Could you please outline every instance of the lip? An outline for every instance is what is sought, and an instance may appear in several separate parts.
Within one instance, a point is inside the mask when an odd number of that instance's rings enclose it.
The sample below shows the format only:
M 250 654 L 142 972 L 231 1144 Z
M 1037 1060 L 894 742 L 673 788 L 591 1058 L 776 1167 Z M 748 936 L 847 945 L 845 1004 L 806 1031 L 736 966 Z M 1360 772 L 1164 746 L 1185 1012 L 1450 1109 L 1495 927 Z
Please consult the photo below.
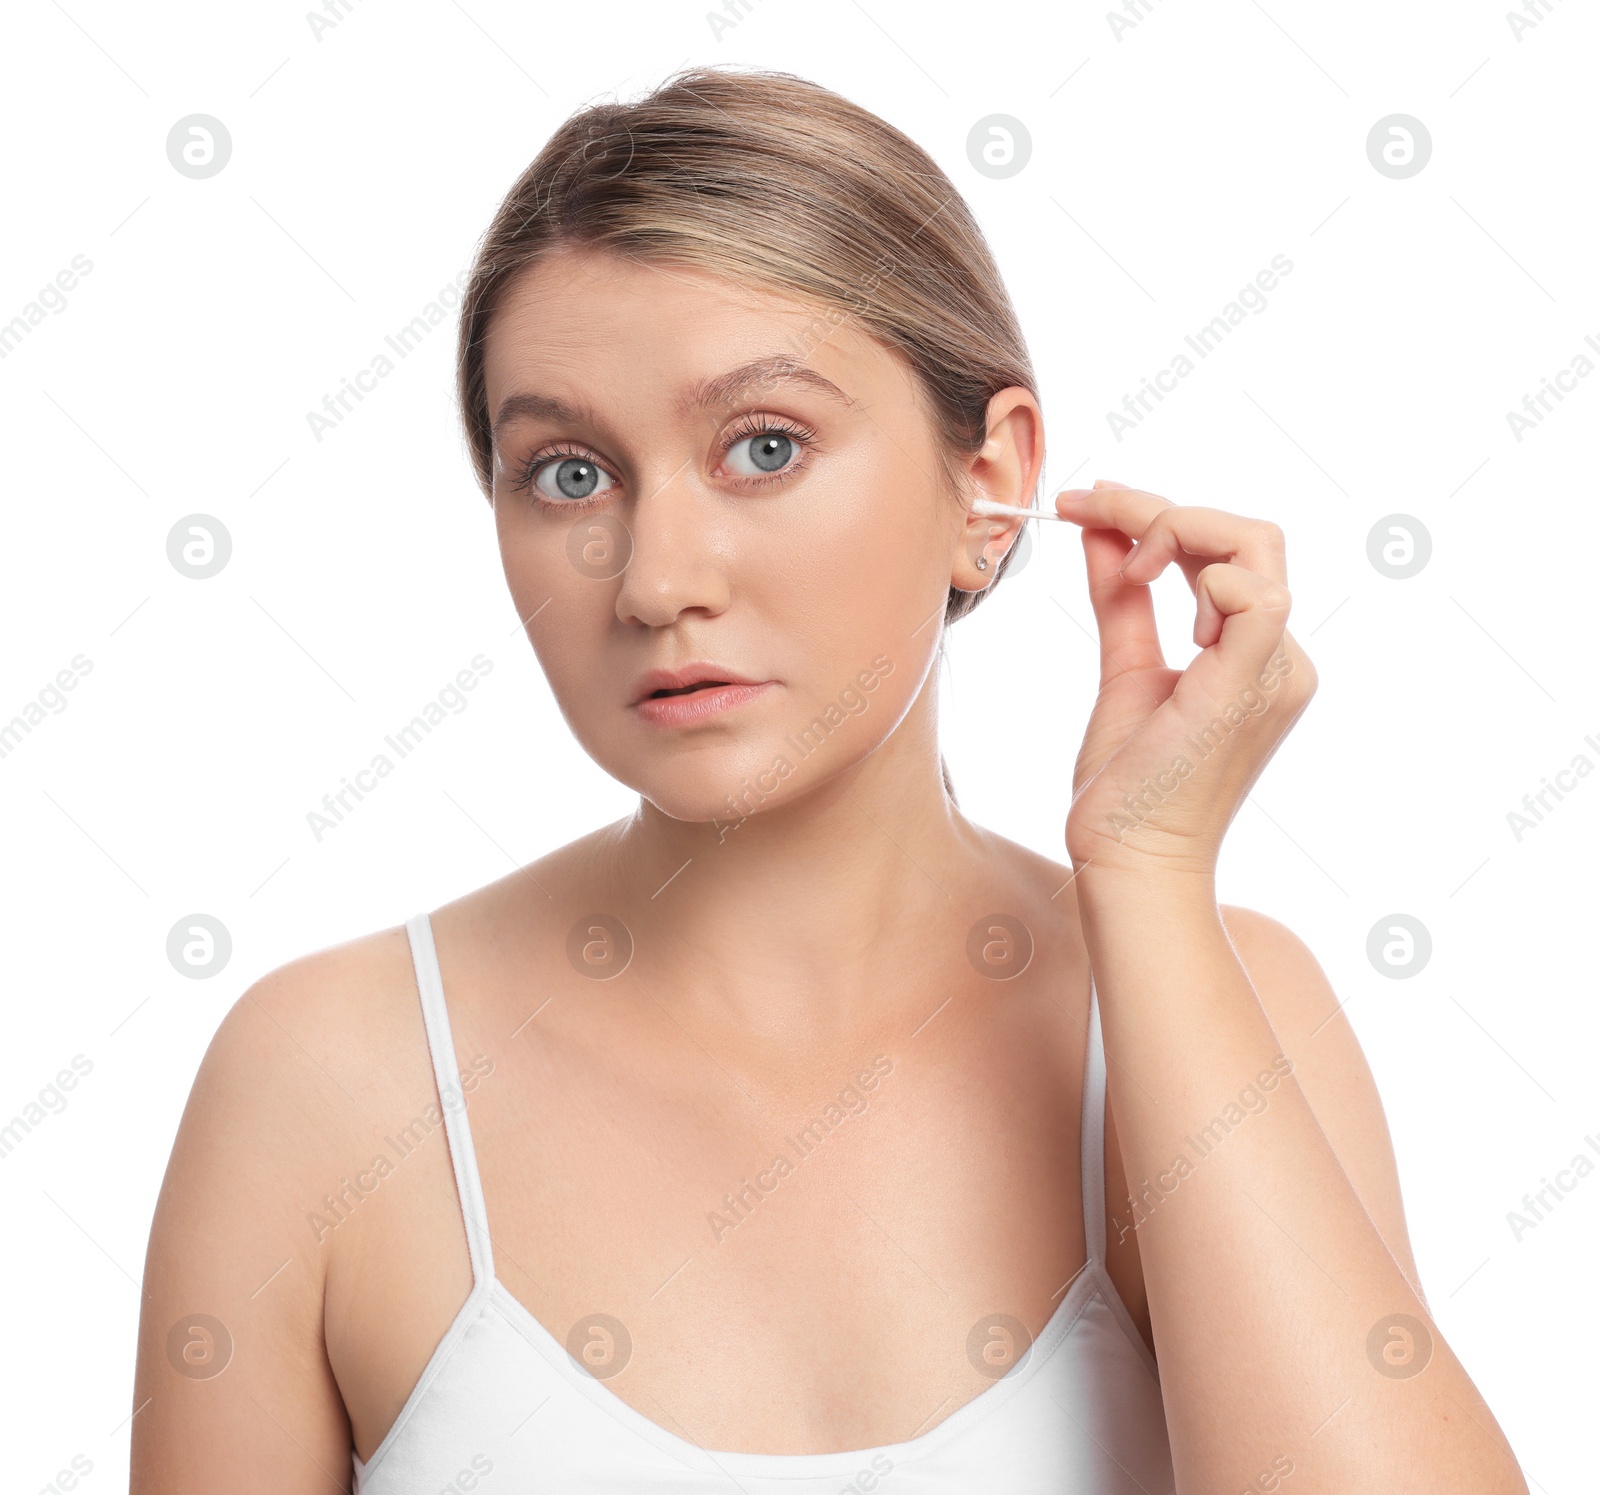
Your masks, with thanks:
M 656 669 L 648 671 L 636 682 L 632 706 L 641 718 L 656 725 L 677 726 L 688 725 L 726 712 L 754 698 L 776 682 L 755 680 L 739 672 L 713 662 L 697 661 L 674 670 Z M 673 690 L 685 693 L 665 696 L 654 696 L 657 690 Z M 702 682 L 718 682 L 696 690 L 685 690 Z
M 774 686 L 775 682 L 768 681 L 757 684 L 731 684 L 704 688 L 682 696 L 650 697 L 636 704 L 634 709 L 643 720 L 659 726 L 678 727 L 693 725 L 738 707 Z
M 732 685 L 751 686 L 768 683 L 756 680 L 730 668 L 713 662 L 696 660 L 676 669 L 651 669 L 640 676 L 635 683 L 630 704 L 639 705 L 659 690 L 678 690 L 707 681 L 721 682 Z

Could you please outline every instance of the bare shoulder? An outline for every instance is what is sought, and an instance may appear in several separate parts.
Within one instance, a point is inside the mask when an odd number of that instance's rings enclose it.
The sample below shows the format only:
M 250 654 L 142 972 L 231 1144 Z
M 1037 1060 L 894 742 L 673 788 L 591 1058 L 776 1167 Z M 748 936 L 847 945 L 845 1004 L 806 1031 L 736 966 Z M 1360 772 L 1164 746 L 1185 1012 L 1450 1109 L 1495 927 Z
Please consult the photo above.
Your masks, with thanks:
M 219 1026 L 198 1071 L 180 1134 L 203 1131 L 216 1138 L 243 1124 L 268 1125 L 283 1142 L 302 1137 L 314 1151 L 359 1123 L 363 1093 L 370 1093 L 390 1066 L 392 1052 L 410 1038 L 412 1009 L 417 1006 L 406 929 L 398 925 L 299 956 L 259 977 L 236 1001 Z M 291 1166 L 298 1154 L 284 1145 L 272 1150 L 281 1163 Z
M 407 929 L 398 923 L 285 961 L 245 989 L 220 1022 L 193 1081 L 154 1211 L 147 1251 L 137 1359 L 132 1459 L 132 1495 L 188 1495 L 217 1487 L 291 1495 L 326 1490 L 327 1471 L 348 1468 L 355 1422 L 369 1451 L 410 1387 L 392 1368 L 424 1361 L 471 1282 L 460 1215 L 440 1207 L 455 1191 Z M 609 827 L 431 912 L 430 921 L 452 993 L 450 1017 L 458 1044 L 483 1032 L 483 1000 L 512 977 L 558 916 L 543 889 L 566 890 Z M 394 1292 L 410 1293 L 412 1313 L 393 1315 Z M 397 1266 L 391 1246 L 399 1238 L 415 1248 Z M 306 1457 L 283 1465 L 285 1438 Z
M 272 1488 L 293 1491 L 326 1487 L 318 1466 L 335 1469 L 348 1458 L 349 1427 L 323 1344 L 323 1306 L 328 1254 L 306 1225 L 307 1213 L 383 1110 L 382 1095 L 398 1083 L 393 1063 L 408 1039 L 404 1018 L 415 1006 L 405 930 L 397 926 L 292 960 L 262 976 L 239 997 L 218 1027 L 193 1082 L 154 1212 L 145 1266 L 135 1391 L 133 1491 L 199 1491 L 223 1483 L 253 1491 L 278 1462 L 268 1444 L 282 1437 L 256 1408 L 271 1405 L 277 1424 L 311 1455 L 303 1485 L 294 1477 Z
M 411 982 L 405 929 L 397 926 L 292 959 L 257 979 L 233 1004 L 216 1031 L 197 1072 L 180 1126 L 159 1207 L 170 1215 L 192 1184 L 229 1190 L 240 1177 L 261 1185 L 290 1188 L 295 1175 L 359 1123 L 363 1095 L 386 1066 L 386 1034 L 395 1028 L 400 996 Z
M 219 1029 L 218 1039 L 251 1047 L 266 1041 L 288 1058 L 297 1049 L 304 1061 L 318 1051 L 302 1049 L 307 1037 L 322 1046 L 321 1058 L 339 1060 L 341 1049 L 353 1050 L 372 1041 L 371 1021 L 393 1007 L 400 988 L 408 988 L 412 980 L 408 938 L 404 926 L 399 924 L 301 955 L 266 973 L 241 995 Z
M 1381 1099 L 1361 1046 L 1320 963 L 1305 942 L 1283 923 L 1259 911 L 1223 904 L 1219 909 L 1228 936 L 1255 989 L 1311 1109 L 1379 1233 L 1409 1282 L 1422 1294 L 1406 1225 L 1396 1160 Z

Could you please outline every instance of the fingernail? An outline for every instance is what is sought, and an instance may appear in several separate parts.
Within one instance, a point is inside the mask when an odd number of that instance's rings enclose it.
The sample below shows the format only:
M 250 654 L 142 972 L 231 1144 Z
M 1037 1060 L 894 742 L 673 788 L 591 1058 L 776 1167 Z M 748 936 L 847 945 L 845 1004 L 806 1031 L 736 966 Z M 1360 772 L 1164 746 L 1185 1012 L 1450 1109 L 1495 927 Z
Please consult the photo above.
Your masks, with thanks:
M 1087 496 L 1093 490 L 1086 488 L 1064 489 L 1055 496 L 1059 499 L 1076 500 Z

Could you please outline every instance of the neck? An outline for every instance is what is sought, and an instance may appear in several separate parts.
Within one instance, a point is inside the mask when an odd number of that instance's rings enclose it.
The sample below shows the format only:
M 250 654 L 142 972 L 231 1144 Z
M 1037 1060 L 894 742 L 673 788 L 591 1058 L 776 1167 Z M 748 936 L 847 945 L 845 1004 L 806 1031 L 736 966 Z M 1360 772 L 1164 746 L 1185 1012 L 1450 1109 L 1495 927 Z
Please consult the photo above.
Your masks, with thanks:
M 960 813 L 944 792 L 930 692 L 924 692 L 887 740 L 863 759 L 806 790 L 806 775 L 820 767 L 801 762 L 778 786 L 786 801 L 763 810 L 753 794 L 751 813 L 711 822 L 676 821 L 648 801 L 613 830 L 605 882 L 660 988 L 731 1025 L 768 1031 L 837 1028 L 861 1019 L 863 1004 L 904 992 L 912 1002 L 922 973 L 948 967 L 952 951 L 928 949 L 927 932 L 969 915 L 970 889 L 995 871 L 988 838 Z M 954 957 L 960 960 L 961 931 L 955 931 Z

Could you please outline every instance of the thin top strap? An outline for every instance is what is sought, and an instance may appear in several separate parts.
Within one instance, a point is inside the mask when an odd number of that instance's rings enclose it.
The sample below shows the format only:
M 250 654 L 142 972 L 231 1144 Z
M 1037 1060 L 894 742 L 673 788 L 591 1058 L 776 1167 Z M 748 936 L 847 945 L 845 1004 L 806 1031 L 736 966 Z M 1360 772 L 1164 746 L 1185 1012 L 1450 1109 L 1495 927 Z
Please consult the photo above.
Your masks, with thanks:
M 1090 1261 L 1103 1261 L 1106 1248 L 1104 1150 L 1105 1137 L 1106 1067 L 1098 1002 L 1091 971 L 1090 1007 L 1083 1090 L 1081 1129 L 1082 1156 L 1081 1169 L 1085 1236 L 1087 1256 Z
M 493 1279 L 494 1273 L 487 1216 L 466 1110 L 466 1099 L 457 1072 L 454 1046 L 429 914 L 424 910 L 406 921 L 425 1027 L 468 1243 L 475 1288 Z

